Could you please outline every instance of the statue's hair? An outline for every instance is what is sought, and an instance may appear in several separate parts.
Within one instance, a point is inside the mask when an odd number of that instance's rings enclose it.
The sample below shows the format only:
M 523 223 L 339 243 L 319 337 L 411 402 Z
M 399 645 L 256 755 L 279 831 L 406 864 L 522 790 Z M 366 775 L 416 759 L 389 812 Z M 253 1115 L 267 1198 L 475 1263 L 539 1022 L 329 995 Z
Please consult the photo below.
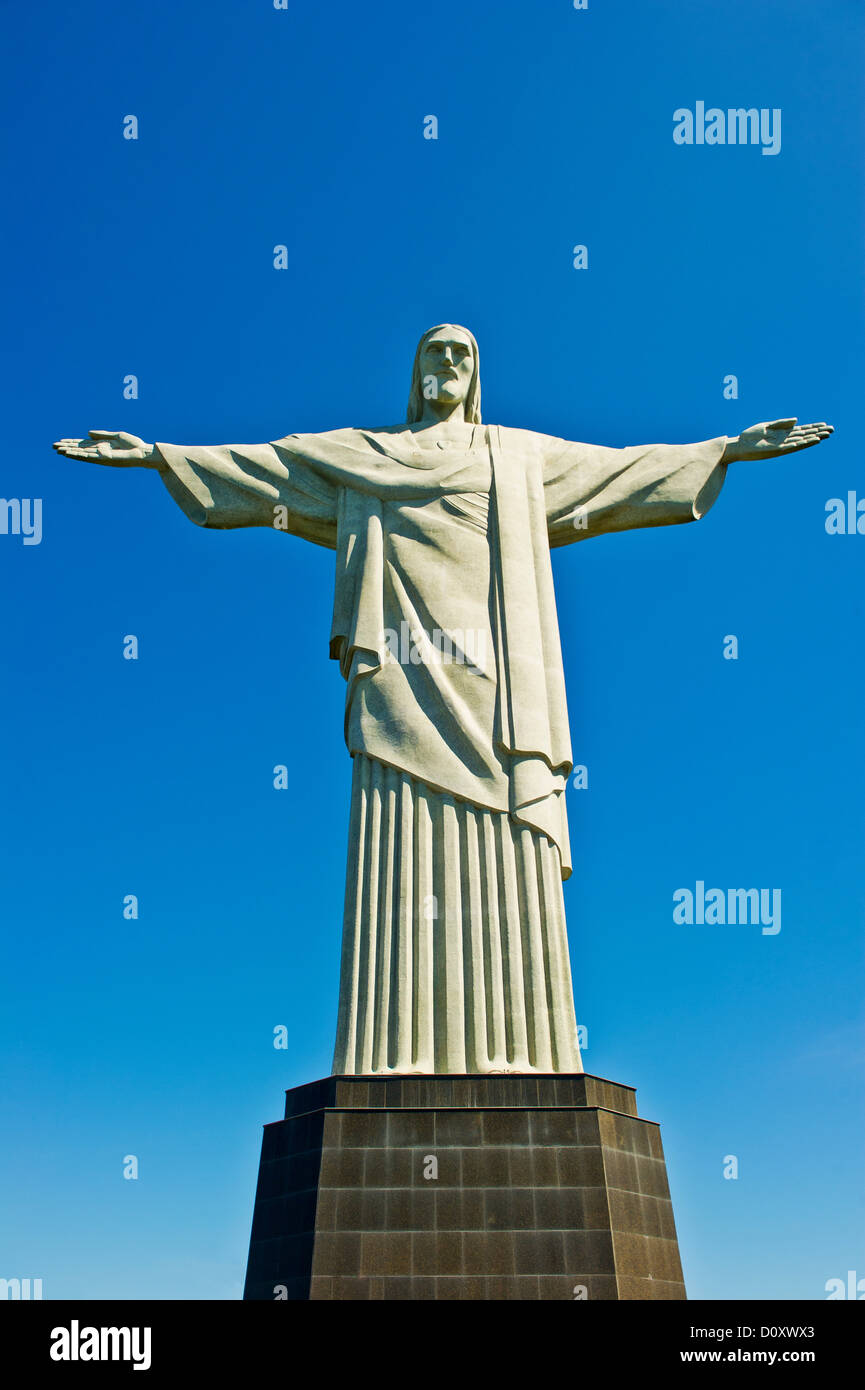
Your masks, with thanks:
M 465 420 L 470 423 L 481 423 L 481 397 L 478 346 L 473 334 L 461 325 L 453 324 L 438 324 L 427 330 L 422 336 L 418 344 L 414 360 L 406 419 L 409 424 L 421 421 L 424 406 L 423 383 L 420 367 L 421 354 L 427 340 L 435 333 L 447 328 L 456 329 L 465 334 L 471 343 L 473 354 L 473 371 L 464 406 Z

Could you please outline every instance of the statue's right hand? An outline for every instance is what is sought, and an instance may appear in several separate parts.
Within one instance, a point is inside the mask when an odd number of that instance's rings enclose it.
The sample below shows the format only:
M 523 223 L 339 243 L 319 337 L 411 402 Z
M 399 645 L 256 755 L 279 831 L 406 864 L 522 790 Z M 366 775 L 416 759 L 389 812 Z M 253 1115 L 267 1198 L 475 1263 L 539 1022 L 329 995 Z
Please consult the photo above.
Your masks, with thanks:
M 158 467 L 159 457 L 154 446 L 129 433 L 98 430 L 91 430 L 88 439 L 63 438 L 52 445 L 57 452 L 66 457 L 86 460 L 100 464 L 122 467 L 137 466 Z

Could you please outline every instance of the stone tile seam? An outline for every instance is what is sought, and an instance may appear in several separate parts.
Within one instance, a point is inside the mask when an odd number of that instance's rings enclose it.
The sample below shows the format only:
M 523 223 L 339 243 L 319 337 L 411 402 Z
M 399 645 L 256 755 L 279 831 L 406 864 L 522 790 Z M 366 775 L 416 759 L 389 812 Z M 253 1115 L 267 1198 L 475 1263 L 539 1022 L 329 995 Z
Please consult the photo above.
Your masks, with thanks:
M 517 1106 L 445 1106 L 441 1105 L 413 1106 L 382 1105 L 378 1106 L 321 1106 L 308 1111 L 296 1112 L 277 1121 L 266 1123 L 263 1128 L 318 1114 L 361 1114 L 476 1113 L 539 1113 L 550 1112 L 603 1113 L 639 1121 L 659 1129 L 660 1123 L 647 1118 L 600 1106 L 535 1105 Z
M 398 1073 L 379 1075 L 372 1073 L 349 1073 L 333 1075 L 318 1081 L 305 1083 L 295 1087 L 286 1088 L 285 1094 L 315 1086 L 348 1083 L 383 1085 L 391 1083 L 415 1084 L 426 1081 L 434 1083 L 452 1082 L 457 1083 L 478 1080 L 486 1084 L 504 1083 L 509 1084 L 511 1080 L 564 1082 L 592 1080 L 621 1089 L 636 1092 L 636 1087 L 590 1073 L 538 1072 L 464 1073 Z

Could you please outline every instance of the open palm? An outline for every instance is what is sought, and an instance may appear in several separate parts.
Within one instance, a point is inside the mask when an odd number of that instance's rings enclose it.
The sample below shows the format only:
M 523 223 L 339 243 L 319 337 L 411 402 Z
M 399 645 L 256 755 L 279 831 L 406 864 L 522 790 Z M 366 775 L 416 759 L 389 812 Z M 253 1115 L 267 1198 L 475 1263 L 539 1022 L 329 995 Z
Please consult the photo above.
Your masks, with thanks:
M 814 446 L 833 434 L 833 427 L 823 422 L 799 425 L 795 416 L 757 424 L 741 432 L 735 445 L 735 456 L 740 459 L 751 460 L 774 457 Z
M 87 439 L 64 438 L 54 443 L 53 448 L 63 456 L 111 466 L 123 467 L 136 466 L 157 466 L 158 459 L 152 445 L 129 433 L 98 430 L 91 430 Z

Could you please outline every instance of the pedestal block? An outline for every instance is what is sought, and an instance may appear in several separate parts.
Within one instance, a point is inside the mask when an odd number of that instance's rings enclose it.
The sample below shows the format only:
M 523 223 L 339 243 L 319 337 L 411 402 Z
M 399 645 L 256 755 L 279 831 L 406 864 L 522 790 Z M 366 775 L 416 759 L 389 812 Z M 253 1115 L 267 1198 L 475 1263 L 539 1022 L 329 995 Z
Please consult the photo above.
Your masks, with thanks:
M 637 1115 L 634 1089 L 586 1074 L 562 1075 L 332 1077 L 287 1091 L 285 1119 L 265 1126 L 244 1298 L 249 1300 L 300 1299 L 545 1299 L 662 1300 L 686 1298 L 659 1127 Z

